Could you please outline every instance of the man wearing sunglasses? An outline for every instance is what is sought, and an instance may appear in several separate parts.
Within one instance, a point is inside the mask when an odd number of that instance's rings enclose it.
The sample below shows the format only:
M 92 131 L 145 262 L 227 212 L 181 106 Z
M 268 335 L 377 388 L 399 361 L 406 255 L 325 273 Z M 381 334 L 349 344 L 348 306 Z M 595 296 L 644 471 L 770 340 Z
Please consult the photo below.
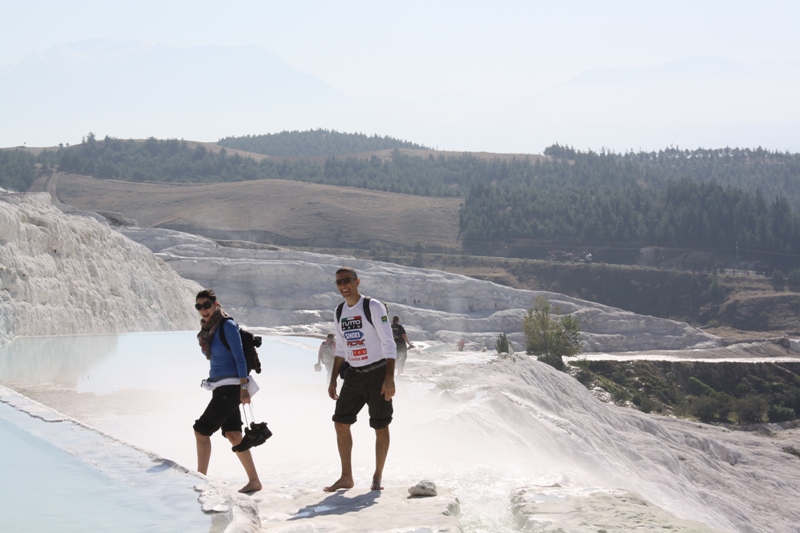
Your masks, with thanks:
M 376 432 L 376 464 L 371 486 L 371 490 L 382 490 L 382 475 L 390 443 L 389 426 L 393 416 L 392 398 L 395 393 L 394 377 L 396 354 L 396 348 L 385 305 L 374 298 L 368 300 L 369 312 L 365 313 L 365 299 L 359 292 L 360 279 L 353 268 L 343 267 L 336 271 L 336 286 L 345 301 L 336 312 L 337 316 L 335 327 L 337 338 L 333 371 L 328 390 L 329 396 L 337 402 L 333 419 L 337 437 L 337 444 L 341 462 L 341 477 L 333 484 L 324 488 L 327 493 L 354 487 L 351 458 L 353 442 L 350 428 L 364 405 L 368 406 L 370 425 Z M 340 393 L 336 391 L 340 367 L 346 360 L 349 364 Z

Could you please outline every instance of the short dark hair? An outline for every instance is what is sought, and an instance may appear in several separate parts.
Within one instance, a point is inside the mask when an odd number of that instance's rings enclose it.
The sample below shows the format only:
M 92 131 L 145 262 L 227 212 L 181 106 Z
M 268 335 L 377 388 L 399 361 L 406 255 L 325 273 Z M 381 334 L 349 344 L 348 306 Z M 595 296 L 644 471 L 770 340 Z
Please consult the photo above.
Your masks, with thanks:
M 393 322 L 399 322 L 400 318 L 400 317 L 396 315 L 394 316 L 393 317 Z
M 214 291 L 210 289 L 204 289 L 197 294 L 196 299 L 196 300 L 202 298 L 206 298 L 213 302 L 216 302 L 217 297 Z
M 335 274 L 337 275 L 341 273 L 351 273 L 354 279 L 358 279 L 358 276 L 355 270 L 351 267 L 343 266 L 345 267 L 340 267 L 336 272 Z

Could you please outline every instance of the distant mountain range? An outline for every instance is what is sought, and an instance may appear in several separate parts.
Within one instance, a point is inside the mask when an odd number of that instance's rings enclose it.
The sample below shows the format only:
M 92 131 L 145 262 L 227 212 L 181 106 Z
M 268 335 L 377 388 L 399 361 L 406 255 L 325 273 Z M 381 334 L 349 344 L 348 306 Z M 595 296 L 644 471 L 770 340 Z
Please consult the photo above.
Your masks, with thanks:
M 266 50 L 252 46 L 233 47 L 203 46 L 180 48 L 138 41 L 92 40 L 58 46 L 29 56 L 17 65 L 0 67 L 0 147 L 76 142 L 88 132 L 120 138 L 186 138 L 213 142 L 223 137 L 323 128 L 386 135 L 446 150 L 535 153 L 554 143 L 598 150 L 605 146 L 617 151 L 658 149 L 670 145 L 686 148 L 763 147 L 774 150 L 800 151 L 800 67 L 800 63 L 746 65 L 721 58 L 685 58 L 658 66 L 589 70 L 563 83 L 530 96 L 469 96 L 468 86 L 462 93 L 432 98 L 395 100 L 352 98 L 310 73 L 301 72 Z
M 64 131 L 67 139 L 95 130 L 100 135 L 133 129 L 144 137 L 164 130 L 163 124 L 175 124 L 174 131 L 191 130 L 203 122 L 216 124 L 216 138 L 230 130 L 224 126 L 225 120 L 250 115 L 269 116 L 270 112 L 278 109 L 315 108 L 346 103 L 347 98 L 332 86 L 313 76 L 296 70 L 268 51 L 252 46 L 233 47 L 205 46 L 178 48 L 138 41 L 91 40 L 51 48 L 47 51 L 29 56 L 17 65 L 0 71 L 0 114 L 6 124 L 30 124 L 30 128 L 56 128 Z M 261 130 L 269 129 L 265 122 Z

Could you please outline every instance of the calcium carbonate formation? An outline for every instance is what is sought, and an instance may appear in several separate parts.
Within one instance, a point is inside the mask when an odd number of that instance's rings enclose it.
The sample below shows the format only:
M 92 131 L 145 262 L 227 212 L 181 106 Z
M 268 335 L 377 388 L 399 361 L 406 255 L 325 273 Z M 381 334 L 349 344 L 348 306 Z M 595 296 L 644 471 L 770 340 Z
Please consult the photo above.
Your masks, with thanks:
M 175 330 L 195 328 L 197 319 L 192 303 L 199 285 L 182 278 L 148 249 L 123 236 L 95 218 L 64 213 L 52 204 L 48 193 L 18 194 L 0 192 L 0 346 L 18 336 Z

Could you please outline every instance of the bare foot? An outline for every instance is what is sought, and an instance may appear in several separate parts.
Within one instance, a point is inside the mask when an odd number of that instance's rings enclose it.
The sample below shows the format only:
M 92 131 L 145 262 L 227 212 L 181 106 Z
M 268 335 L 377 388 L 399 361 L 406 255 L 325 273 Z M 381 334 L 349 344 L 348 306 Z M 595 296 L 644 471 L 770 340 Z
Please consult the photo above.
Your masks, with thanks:
M 330 486 L 324 488 L 323 490 L 326 492 L 332 492 L 336 491 L 340 489 L 349 489 L 354 487 L 354 483 L 352 478 L 347 478 L 343 477 L 339 479 L 334 483 Z
M 262 484 L 257 481 L 255 482 L 251 482 L 239 490 L 238 492 L 243 493 L 251 493 L 260 491 L 262 488 Z
M 383 490 L 384 488 L 381 484 L 381 479 L 379 478 L 373 478 L 373 480 L 370 489 L 373 490 Z

